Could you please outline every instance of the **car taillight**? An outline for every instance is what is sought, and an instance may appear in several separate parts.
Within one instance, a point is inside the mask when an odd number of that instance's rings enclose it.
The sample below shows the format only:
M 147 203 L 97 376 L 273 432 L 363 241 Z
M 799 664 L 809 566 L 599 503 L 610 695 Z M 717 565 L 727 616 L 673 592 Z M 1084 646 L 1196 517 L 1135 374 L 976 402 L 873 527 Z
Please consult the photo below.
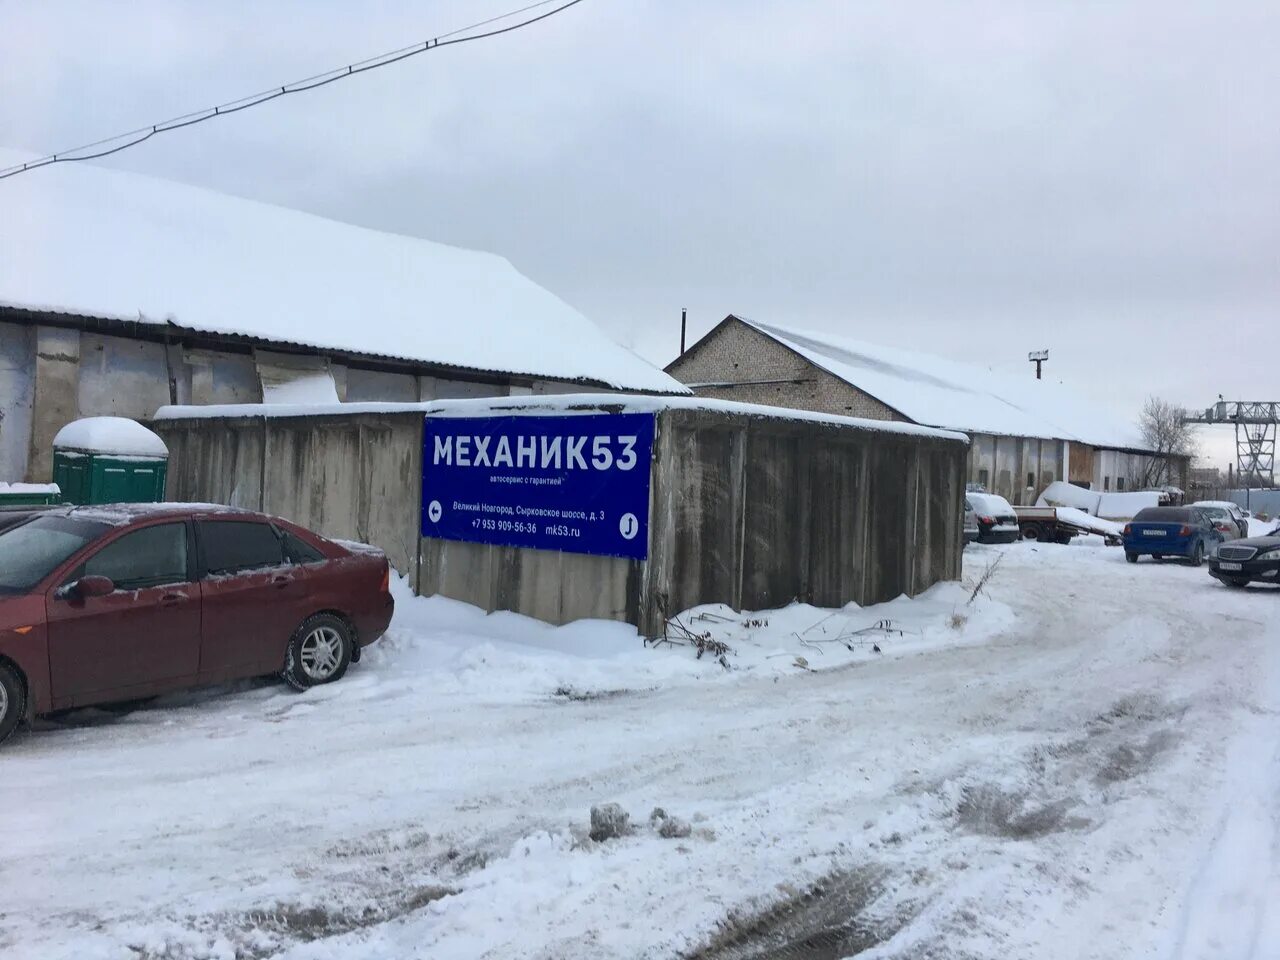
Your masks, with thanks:
M 996 521 L 993 517 L 987 516 L 981 516 L 978 518 L 981 523 L 988 525 L 994 525 Z
M 1127 536 L 1131 534 L 1132 528 L 1132 524 L 1125 524 L 1124 529 L 1123 527 L 1122 535 Z
M 1214 526 L 1218 531 L 1226 533 L 1227 532 L 1231 532 L 1231 528 L 1228 524 L 1224 523 L 1219 523 Z
M 1188 525 L 1183 525 L 1179 531 L 1179 535 L 1183 537 L 1189 536 L 1192 532 L 1192 528 Z
M 381 581 L 380 588 L 380 592 L 389 592 L 389 562 L 384 563 L 384 570 Z

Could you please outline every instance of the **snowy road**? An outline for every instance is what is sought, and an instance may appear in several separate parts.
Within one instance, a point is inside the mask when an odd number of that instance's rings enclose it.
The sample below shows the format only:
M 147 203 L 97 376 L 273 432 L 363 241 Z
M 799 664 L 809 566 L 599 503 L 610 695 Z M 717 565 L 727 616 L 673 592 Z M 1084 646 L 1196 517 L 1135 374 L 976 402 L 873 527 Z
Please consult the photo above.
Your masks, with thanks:
M 266 685 L 173 699 L 123 715 L 84 713 L 21 738 L 1 753 L 0 956 L 19 958 L 405 958 L 798 957 L 1275 958 L 1279 953 L 1280 832 L 1280 589 L 1231 590 L 1184 566 L 1126 563 L 1118 550 L 1080 543 L 1069 547 L 974 548 L 967 560 L 970 580 L 1003 551 L 986 598 L 968 608 L 956 587 L 926 609 L 915 640 L 835 657 L 807 650 L 813 671 L 796 666 L 779 625 L 758 631 L 789 654 L 729 672 L 684 650 L 634 650 L 611 657 L 578 657 L 584 643 L 617 648 L 624 634 L 603 624 L 546 632 L 511 617 L 456 616 L 436 625 L 439 605 L 405 605 L 394 635 L 340 684 L 300 696 Z M 597 845 L 584 836 L 590 805 L 616 800 L 638 824 L 633 836 Z M 664 840 L 646 822 L 655 805 L 692 822 L 692 836 Z M 563 648 L 521 654 L 521 641 Z

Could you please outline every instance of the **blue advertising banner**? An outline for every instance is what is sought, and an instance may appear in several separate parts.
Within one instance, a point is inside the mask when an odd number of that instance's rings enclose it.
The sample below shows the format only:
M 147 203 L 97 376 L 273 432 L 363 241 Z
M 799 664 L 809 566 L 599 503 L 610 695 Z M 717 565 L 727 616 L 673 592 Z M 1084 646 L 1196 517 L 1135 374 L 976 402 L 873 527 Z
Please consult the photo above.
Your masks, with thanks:
M 590 414 L 467 418 L 429 417 L 425 418 L 422 497 L 422 536 L 445 539 L 640 559 L 647 558 L 649 517 L 650 464 L 655 426 L 654 414 Z

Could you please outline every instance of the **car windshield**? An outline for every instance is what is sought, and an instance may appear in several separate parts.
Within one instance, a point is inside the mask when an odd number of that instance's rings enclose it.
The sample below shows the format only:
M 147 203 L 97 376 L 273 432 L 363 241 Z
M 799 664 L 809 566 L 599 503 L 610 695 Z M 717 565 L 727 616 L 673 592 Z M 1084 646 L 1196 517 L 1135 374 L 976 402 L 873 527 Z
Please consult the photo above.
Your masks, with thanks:
M 1222 518 L 1228 516 L 1228 511 L 1222 507 L 1210 506 L 1201 506 L 1197 508 L 1203 513 L 1214 518 Z
M 56 516 L 41 516 L 0 533 L 0 594 L 24 593 L 39 582 L 61 563 L 86 544 L 112 528 L 107 524 Z

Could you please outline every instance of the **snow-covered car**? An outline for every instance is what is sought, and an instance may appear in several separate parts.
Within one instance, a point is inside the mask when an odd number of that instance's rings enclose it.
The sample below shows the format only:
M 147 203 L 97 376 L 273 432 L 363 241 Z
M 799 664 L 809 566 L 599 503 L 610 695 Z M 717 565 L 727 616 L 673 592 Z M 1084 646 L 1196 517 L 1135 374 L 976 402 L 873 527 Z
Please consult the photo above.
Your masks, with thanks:
M 1190 505 L 1201 510 L 1213 519 L 1215 523 L 1226 522 L 1234 526 L 1235 532 L 1225 530 L 1220 527 L 1227 539 L 1244 538 L 1249 537 L 1249 518 L 1245 511 L 1236 504 L 1229 501 L 1199 501 Z
M 25 719 L 57 710 L 148 697 L 182 688 L 277 673 L 298 690 L 339 680 L 364 647 L 386 632 L 393 610 L 387 558 L 374 548 L 350 549 L 276 517 L 209 505 L 117 504 L 50 509 L 0 533 L 0 742 Z
M 1218 546 L 1209 557 L 1209 574 L 1223 583 L 1233 587 L 1245 587 L 1249 582 L 1280 583 L 1280 527 L 1267 536 L 1232 540 Z
M 973 542 L 979 538 L 980 530 L 976 512 L 966 498 L 964 513 L 963 528 L 964 538 L 966 543 Z
M 971 492 L 966 494 L 966 504 L 976 515 L 979 531 L 977 540 L 984 543 L 1008 543 L 1018 540 L 1022 534 L 1018 519 L 1012 506 L 1001 496 L 988 493 Z

